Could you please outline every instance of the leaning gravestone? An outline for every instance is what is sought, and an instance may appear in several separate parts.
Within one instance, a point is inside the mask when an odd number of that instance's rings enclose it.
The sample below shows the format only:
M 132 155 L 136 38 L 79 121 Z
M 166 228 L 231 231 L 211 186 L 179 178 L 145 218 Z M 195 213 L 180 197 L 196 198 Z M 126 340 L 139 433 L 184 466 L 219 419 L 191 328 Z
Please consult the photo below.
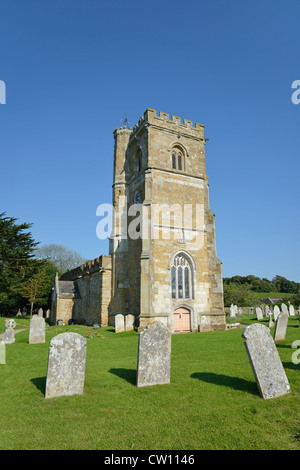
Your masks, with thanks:
M 245 346 L 261 397 L 265 399 L 274 398 L 288 393 L 291 391 L 290 386 L 283 367 L 275 344 L 270 334 L 270 330 L 265 325 L 259 324 L 252 324 L 244 329 L 242 336 L 245 340 Z
M 53 338 L 50 342 L 46 383 L 45 398 L 83 394 L 85 373 L 86 355 L 86 338 L 76 333 L 69 332 L 59 334 Z
M 274 336 L 274 340 L 275 342 L 280 341 L 285 339 L 287 329 L 288 321 L 288 317 L 287 313 L 283 312 L 281 312 L 277 319 L 276 324 Z
M 37 315 L 33 315 L 30 321 L 29 332 L 29 344 L 45 343 L 45 319 L 42 317 Z
M 151 325 L 147 325 L 146 328 L 139 333 L 138 353 L 137 376 L 137 387 L 161 384 L 166 384 L 170 383 L 170 372 L 171 366 L 170 362 L 171 358 L 171 331 L 162 324 L 163 323 L 158 322 Z
M 274 321 L 276 321 L 280 313 L 280 310 L 278 306 L 276 305 L 275 304 L 274 311 Z
M 263 316 L 262 309 L 260 307 L 256 307 L 256 314 L 257 320 L 263 320 Z
M 6 329 L 2 337 L 2 341 L 0 341 L 4 344 L 11 344 L 15 343 L 15 336 L 14 329 L 16 325 L 16 324 L 15 320 L 11 319 L 5 321 L 5 323 Z
M 120 314 L 116 314 L 118 315 L 115 315 L 115 333 L 125 332 L 125 326 L 124 315 Z

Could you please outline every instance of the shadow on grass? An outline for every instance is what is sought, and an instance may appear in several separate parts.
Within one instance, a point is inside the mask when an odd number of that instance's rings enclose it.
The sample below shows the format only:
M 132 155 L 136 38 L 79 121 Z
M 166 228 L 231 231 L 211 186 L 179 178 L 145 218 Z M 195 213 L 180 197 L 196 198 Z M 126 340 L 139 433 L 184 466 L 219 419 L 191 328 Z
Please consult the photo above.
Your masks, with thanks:
M 198 373 L 191 374 L 191 378 L 194 378 L 205 382 L 228 387 L 235 390 L 244 391 L 254 395 L 258 395 L 258 392 L 256 382 L 247 381 L 247 380 L 236 377 L 231 377 L 226 375 L 204 372 Z
M 37 388 L 37 389 L 41 391 L 43 395 L 45 394 L 46 386 L 46 376 L 42 377 L 39 377 L 31 379 L 31 381 Z
M 109 372 L 125 380 L 131 384 L 134 385 L 136 385 L 136 370 L 134 369 L 115 368 L 111 369 L 110 368 Z

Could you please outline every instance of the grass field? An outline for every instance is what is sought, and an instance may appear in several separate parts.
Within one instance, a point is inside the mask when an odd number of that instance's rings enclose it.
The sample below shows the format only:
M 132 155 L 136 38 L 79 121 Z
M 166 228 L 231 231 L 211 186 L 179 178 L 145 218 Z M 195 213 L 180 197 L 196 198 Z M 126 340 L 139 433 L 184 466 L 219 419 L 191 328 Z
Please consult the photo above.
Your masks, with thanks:
M 164 450 L 230 449 L 300 449 L 300 366 L 292 363 L 292 342 L 300 338 L 299 319 L 290 317 L 286 340 L 277 345 L 292 391 L 289 395 L 270 400 L 260 398 L 241 335 L 243 330 L 239 329 L 217 332 L 172 335 L 171 383 L 166 385 L 136 388 L 136 375 L 138 335 L 135 331 L 115 334 L 112 328 L 94 330 L 85 326 L 47 327 L 46 344 L 28 345 L 28 330 L 29 320 L 17 319 L 17 328 L 28 328 L 16 334 L 16 344 L 6 345 L 6 365 L 0 365 L 0 389 L 1 411 L 0 449 L 43 449 Z M 79 333 L 86 337 L 88 332 L 92 336 L 87 341 L 87 357 L 84 394 L 79 396 L 53 398 L 45 400 L 44 396 L 49 344 L 50 339 L 57 334 L 67 330 Z M 245 315 L 237 320 L 244 324 L 256 322 L 255 316 Z M 4 331 L 4 319 L 0 317 L 0 331 Z

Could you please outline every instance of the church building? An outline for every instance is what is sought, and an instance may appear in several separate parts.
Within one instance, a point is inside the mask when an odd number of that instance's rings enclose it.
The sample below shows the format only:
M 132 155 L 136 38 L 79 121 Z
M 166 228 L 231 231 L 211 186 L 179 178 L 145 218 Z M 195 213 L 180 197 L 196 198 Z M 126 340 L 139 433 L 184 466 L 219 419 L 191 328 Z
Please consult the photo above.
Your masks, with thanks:
M 214 215 L 209 206 L 209 187 L 206 172 L 204 125 L 159 112 L 148 108 L 133 129 L 124 126 L 114 130 L 114 154 L 112 203 L 113 211 L 109 255 L 103 255 L 65 274 L 55 281 L 51 311 L 51 322 L 55 324 L 59 319 L 66 323 L 71 320 L 114 327 L 115 314 L 135 315 L 135 326 L 140 329 L 156 321 L 162 322 L 174 332 L 197 332 L 226 329 L 223 299 L 222 270 L 221 261 L 217 258 Z

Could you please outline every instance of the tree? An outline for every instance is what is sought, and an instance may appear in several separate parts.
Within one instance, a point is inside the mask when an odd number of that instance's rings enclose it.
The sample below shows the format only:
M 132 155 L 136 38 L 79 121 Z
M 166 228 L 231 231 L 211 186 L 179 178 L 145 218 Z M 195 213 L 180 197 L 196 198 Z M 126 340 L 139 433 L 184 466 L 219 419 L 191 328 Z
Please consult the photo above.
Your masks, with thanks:
M 259 304 L 259 300 L 253 291 L 252 291 L 250 286 L 246 284 L 239 284 L 232 283 L 228 284 L 224 284 L 223 288 L 224 290 L 224 306 L 229 307 L 232 303 L 237 305 L 240 307 L 246 307 L 255 306 Z
M 34 303 L 38 302 L 38 301 L 42 300 L 42 293 L 45 288 L 47 284 L 46 271 L 45 267 L 42 267 L 31 277 L 22 285 L 21 289 L 21 293 L 23 297 L 27 299 L 31 306 L 30 311 L 30 316 L 32 316 L 33 307 Z
M 16 223 L 18 219 L 11 217 L 7 217 L 5 212 L 0 214 L 0 306 L 2 311 L 17 306 L 21 300 L 21 292 L 22 286 L 36 271 L 41 265 L 41 261 L 34 258 L 34 253 L 38 243 L 34 241 L 32 234 L 28 231 L 33 224 L 24 223 L 20 224 Z
M 36 253 L 35 254 L 38 259 L 45 259 L 52 263 L 57 268 L 59 275 L 61 275 L 66 272 L 83 264 L 88 260 L 80 255 L 80 254 L 65 247 L 65 246 L 54 244 L 48 244 L 50 245 L 45 245 L 36 249 Z

